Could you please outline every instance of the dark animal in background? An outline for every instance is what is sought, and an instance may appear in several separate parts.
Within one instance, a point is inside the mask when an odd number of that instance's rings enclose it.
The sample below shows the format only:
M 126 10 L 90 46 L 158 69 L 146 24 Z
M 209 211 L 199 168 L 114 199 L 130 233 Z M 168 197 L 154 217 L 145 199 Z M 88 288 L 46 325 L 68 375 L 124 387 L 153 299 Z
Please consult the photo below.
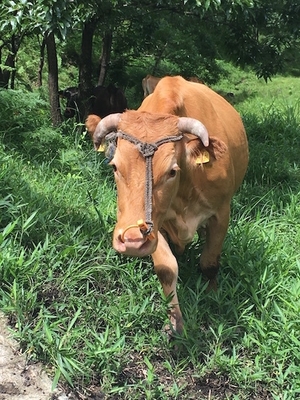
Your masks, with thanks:
M 65 99 L 66 99 L 66 106 L 65 110 L 63 114 L 65 118 L 73 118 L 77 112 L 78 113 L 79 113 L 78 102 L 79 96 L 78 87 L 69 87 L 63 90 L 59 90 L 59 97 Z
M 88 99 L 80 99 L 78 87 L 70 87 L 64 90 L 59 90 L 59 96 L 66 99 L 66 107 L 64 113 L 63 112 L 64 117 L 68 119 L 76 116 L 78 121 L 83 121 L 87 115 L 92 114 L 97 115 L 102 118 L 112 113 L 120 112 L 124 112 L 127 107 L 127 100 L 122 89 L 115 87 L 112 83 L 107 86 L 98 86 L 93 89 Z

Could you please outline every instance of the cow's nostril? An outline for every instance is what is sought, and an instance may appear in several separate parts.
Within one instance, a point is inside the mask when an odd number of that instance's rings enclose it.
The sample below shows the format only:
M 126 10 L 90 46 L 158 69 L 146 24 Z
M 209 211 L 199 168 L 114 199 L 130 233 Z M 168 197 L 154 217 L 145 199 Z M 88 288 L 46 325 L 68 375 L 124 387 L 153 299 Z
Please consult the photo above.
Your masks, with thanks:
M 123 237 L 123 233 L 120 233 L 118 236 L 118 241 L 122 243 L 124 243 L 125 242 Z

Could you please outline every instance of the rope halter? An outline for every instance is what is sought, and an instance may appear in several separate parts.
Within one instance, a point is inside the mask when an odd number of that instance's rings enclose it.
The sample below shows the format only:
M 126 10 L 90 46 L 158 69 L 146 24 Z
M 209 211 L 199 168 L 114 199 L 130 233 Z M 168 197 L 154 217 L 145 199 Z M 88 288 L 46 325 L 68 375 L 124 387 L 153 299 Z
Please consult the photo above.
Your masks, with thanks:
M 109 140 L 113 140 L 116 141 L 117 137 L 128 141 L 136 146 L 139 151 L 145 159 L 146 163 L 146 168 L 145 191 L 144 197 L 145 201 L 145 221 L 141 219 L 137 221 L 137 224 L 129 225 L 123 232 L 121 238 L 124 243 L 125 239 L 125 233 L 130 229 L 135 228 L 139 228 L 144 238 L 151 240 L 155 239 L 155 236 L 153 232 L 152 209 L 152 197 L 153 175 L 153 167 L 152 160 L 155 153 L 159 146 L 169 142 L 175 142 L 181 140 L 183 137 L 182 133 L 176 136 L 168 136 L 164 138 L 160 139 L 153 143 L 143 142 L 136 138 L 128 134 L 118 130 L 115 134 L 110 134 Z

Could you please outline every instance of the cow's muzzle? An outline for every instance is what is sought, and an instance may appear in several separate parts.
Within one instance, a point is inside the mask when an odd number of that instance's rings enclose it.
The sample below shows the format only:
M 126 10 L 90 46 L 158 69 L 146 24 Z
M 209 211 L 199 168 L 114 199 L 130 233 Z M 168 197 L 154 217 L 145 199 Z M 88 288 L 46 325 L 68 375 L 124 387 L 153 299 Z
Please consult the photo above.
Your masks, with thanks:
M 156 236 L 152 230 L 150 232 L 147 225 L 143 220 L 139 220 L 137 224 L 128 225 L 125 229 L 120 229 L 116 228 L 113 237 L 113 248 L 120 253 L 125 255 L 141 257 L 146 256 L 151 254 L 155 251 L 157 244 Z

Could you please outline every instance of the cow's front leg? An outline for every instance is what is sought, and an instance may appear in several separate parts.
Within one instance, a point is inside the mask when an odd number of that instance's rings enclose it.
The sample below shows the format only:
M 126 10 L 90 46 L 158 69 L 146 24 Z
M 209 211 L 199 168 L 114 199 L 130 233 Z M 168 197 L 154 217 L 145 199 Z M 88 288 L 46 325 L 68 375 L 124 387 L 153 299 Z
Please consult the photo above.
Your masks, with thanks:
M 152 258 L 154 263 L 154 268 L 162 286 L 164 294 L 167 298 L 171 297 L 170 303 L 169 316 L 172 329 L 176 332 L 180 334 L 183 329 L 183 321 L 181 311 L 179 306 L 176 288 L 177 281 L 178 275 L 178 264 L 176 259 L 171 251 L 167 242 L 163 236 L 159 231 L 158 234 L 158 243 L 156 251 L 152 254 Z
M 202 272 L 209 281 L 208 290 L 217 290 L 217 277 L 218 271 L 220 267 L 220 256 L 223 244 L 228 228 L 230 212 L 230 207 L 226 205 L 215 215 L 211 217 L 208 221 L 206 228 L 206 238 L 203 250 L 200 259 L 200 267 Z

